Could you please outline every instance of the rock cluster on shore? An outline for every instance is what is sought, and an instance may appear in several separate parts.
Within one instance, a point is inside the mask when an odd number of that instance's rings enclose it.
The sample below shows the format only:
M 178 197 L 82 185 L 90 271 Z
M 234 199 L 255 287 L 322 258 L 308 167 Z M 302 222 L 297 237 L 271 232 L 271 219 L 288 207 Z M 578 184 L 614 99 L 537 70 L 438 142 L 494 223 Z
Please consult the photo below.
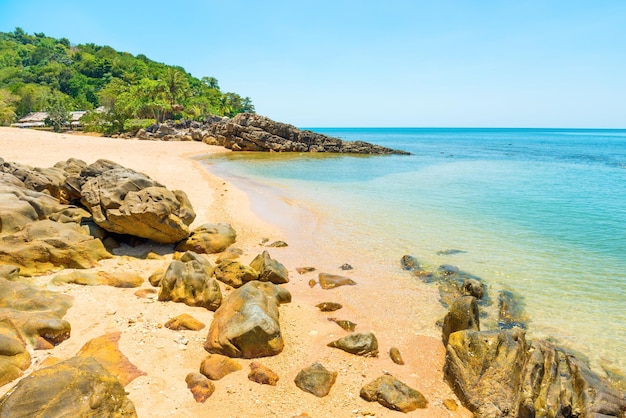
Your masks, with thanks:
M 208 144 L 223 146 L 234 151 L 310 152 L 342 153 L 359 154 L 409 154 L 405 151 L 395 150 L 361 141 L 347 141 L 306 130 L 301 130 L 292 125 L 274 121 L 266 117 L 255 114 L 244 113 L 237 115 L 231 119 L 213 118 L 203 123 L 190 121 L 175 124 L 170 122 L 161 124 L 157 124 L 136 133 L 138 139 L 171 141 L 182 140 L 191 140 L 202 141 Z

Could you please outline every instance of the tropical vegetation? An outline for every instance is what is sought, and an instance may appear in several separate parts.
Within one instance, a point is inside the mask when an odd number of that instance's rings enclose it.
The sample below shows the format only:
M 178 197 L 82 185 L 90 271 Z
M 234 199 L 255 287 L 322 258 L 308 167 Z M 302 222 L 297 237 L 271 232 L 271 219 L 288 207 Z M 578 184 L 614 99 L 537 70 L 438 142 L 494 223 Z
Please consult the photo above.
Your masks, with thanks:
M 47 111 L 50 125 L 58 128 L 68 121 L 70 110 L 89 110 L 84 118 L 85 128 L 108 133 L 128 131 L 140 126 L 171 119 L 183 119 L 202 120 L 210 116 L 232 116 L 244 112 L 254 112 L 254 107 L 250 99 L 231 92 L 222 92 L 216 79 L 212 77 L 197 78 L 186 72 L 184 68 L 156 62 L 141 54 L 135 56 L 126 52 L 119 52 L 108 46 L 89 44 L 72 45 L 67 38 L 56 39 L 41 33 L 27 34 L 19 27 L 12 32 L 6 33 L 0 32 L 0 124 L 9 124 L 31 112 Z

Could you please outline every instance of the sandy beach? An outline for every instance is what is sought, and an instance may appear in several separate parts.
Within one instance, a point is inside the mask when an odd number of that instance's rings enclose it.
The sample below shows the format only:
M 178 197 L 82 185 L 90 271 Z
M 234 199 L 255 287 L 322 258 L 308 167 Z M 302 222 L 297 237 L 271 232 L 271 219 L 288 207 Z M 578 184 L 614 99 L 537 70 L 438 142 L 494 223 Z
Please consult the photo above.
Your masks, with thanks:
M 407 275 L 405 280 L 380 280 L 374 267 L 344 272 L 338 268 L 347 261 L 345 254 L 314 251 L 308 245 L 320 219 L 314 214 L 290 207 L 288 202 L 264 201 L 263 206 L 255 208 L 249 196 L 225 180 L 210 173 L 198 158 L 213 153 L 231 152 L 223 148 L 198 142 L 160 142 L 104 138 L 64 133 L 60 134 L 0 127 L 0 158 L 37 167 L 49 167 L 68 158 L 79 158 L 90 164 L 99 159 L 107 159 L 144 173 L 171 189 L 182 189 L 188 196 L 197 215 L 191 230 L 207 222 L 228 222 L 238 232 L 235 246 L 243 250 L 240 261 L 246 264 L 265 249 L 288 269 L 291 281 L 283 286 L 292 293 L 292 302 L 279 307 L 285 348 L 280 355 L 255 360 L 279 374 L 280 379 L 276 387 L 251 382 L 247 377 L 251 360 L 236 359 L 244 368 L 215 382 L 216 392 L 204 403 L 196 403 L 185 382 L 186 375 L 199 369 L 200 362 L 208 354 L 202 346 L 214 313 L 204 309 L 171 302 L 161 302 L 135 296 L 136 289 L 67 285 L 58 290 L 74 297 L 74 304 L 65 317 L 72 325 L 71 337 L 52 350 L 32 352 L 33 363 L 27 374 L 33 371 L 49 356 L 65 359 L 74 356 L 87 341 L 110 332 L 121 332 L 120 349 L 144 374 L 125 387 L 140 417 L 210 416 L 215 417 L 353 417 L 366 416 L 387 417 L 403 415 L 359 398 L 360 388 L 386 372 L 424 394 L 429 403 L 427 408 L 406 414 L 417 417 L 468 417 L 472 414 L 463 408 L 443 378 L 444 348 L 432 318 L 433 314 L 443 318 L 445 311 L 439 303 L 437 290 L 416 282 Z M 142 288 L 151 288 L 147 279 L 156 269 L 167 267 L 172 255 L 172 246 L 145 244 L 134 248 L 125 246 L 115 251 L 116 257 L 103 261 L 94 271 L 135 272 L 146 278 Z M 372 331 L 378 338 L 380 354 L 378 358 L 362 358 L 325 345 L 347 334 L 328 318 L 335 316 L 355 322 L 361 332 Z M 330 370 L 338 372 L 338 380 L 327 397 L 319 398 L 301 391 L 293 382 L 298 371 L 318 361 Z M 358 284 L 329 290 L 309 286 L 309 280 L 317 278 L 317 271 L 346 275 Z M 207 325 L 202 331 L 172 331 L 162 326 L 168 319 L 186 312 Z M 323 302 L 337 302 L 345 306 L 339 312 L 321 313 L 314 305 Z M 141 254 L 150 250 L 165 255 L 163 260 L 144 260 L 127 256 Z M 405 365 L 397 365 L 391 361 L 387 351 L 395 345 L 401 352 Z M 282 219 L 278 225 L 263 220 L 258 211 L 271 212 Z M 290 246 L 283 248 L 267 248 L 264 241 L 285 240 Z M 296 267 L 315 266 L 316 272 L 299 275 Z M 459 410 L 452 411 L 443 405 L 446 399 L 456 401 Z M 32 279 L 43 286 L 53 274 Z M 0 388 L 2 395 L 14 385 L 15 381 Z M 188 339 L 187 345 L 180 344 L 181 339 Z

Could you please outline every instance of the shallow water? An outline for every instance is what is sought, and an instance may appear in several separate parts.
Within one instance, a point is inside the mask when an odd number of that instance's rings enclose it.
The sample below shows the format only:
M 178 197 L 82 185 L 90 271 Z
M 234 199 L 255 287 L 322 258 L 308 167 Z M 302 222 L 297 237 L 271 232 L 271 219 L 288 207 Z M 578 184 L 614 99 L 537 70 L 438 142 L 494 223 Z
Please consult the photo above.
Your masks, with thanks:
M 530 321 L 528 335 L 554 338 L 560 343 L 587 356 L 596 369 L 604 365 L 626 372 L 626 130 L 464 129 L 361 128 L 345 129 L 316 128 L 315 131 L 349 140 L 362 140 L 412 152 L 411 156 L 346 156 L 315 154 L 230 154 L 210 159 L 211 170 L 236 182 L 248 190 L 282 196 L 299 207 L 314 211 L 322 217 L 315 232 L 316 245 L 359 263 L 381 266 L 391 274 L 400 274 L 398 261 L 403 254 L 413 254 L 432 269 L 441 264 L 451 264 L 485 279 L 494 298 L 498 289 L 510 289 L 523 298 Z M 458 254 L 438 255 L 438 250 L 463 250 Z

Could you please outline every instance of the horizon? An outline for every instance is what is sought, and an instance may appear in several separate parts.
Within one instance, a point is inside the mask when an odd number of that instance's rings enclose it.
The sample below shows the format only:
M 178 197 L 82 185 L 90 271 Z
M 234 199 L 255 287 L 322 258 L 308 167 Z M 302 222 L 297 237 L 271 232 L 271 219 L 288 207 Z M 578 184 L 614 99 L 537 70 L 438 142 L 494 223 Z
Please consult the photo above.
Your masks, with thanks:
M 625 107 L 626 83 L 623 73 L 626 63 L 625 3 L 607 0 L 589 4 L 583 1 L 531 1 L 519 4 L 488 1 L 473 5 L 457 0 L 445 0 L 434 4 L 424 1 L 394 0 L 384 5 L 370 0 L 323 1 L 307 4 L 275 0 L 252 5 L 242 0 L 192 2 L 186 7 L 173 7 L 164 1 L 91 3 L 77 7 L 71 1 L 11 0 L 0 3 L 0 32 L 12 32 L 17 26 L 29 33 L 43 33 L 54 38 L 68 38 L 72 44 L 94 43 L 180 67 L 195 77 L 210 76 L 218 79 L 221 89 L 250 97 L 258 113 L 295 126 L 492 127 L 575 129 L 623 129 L 626 125 Z

